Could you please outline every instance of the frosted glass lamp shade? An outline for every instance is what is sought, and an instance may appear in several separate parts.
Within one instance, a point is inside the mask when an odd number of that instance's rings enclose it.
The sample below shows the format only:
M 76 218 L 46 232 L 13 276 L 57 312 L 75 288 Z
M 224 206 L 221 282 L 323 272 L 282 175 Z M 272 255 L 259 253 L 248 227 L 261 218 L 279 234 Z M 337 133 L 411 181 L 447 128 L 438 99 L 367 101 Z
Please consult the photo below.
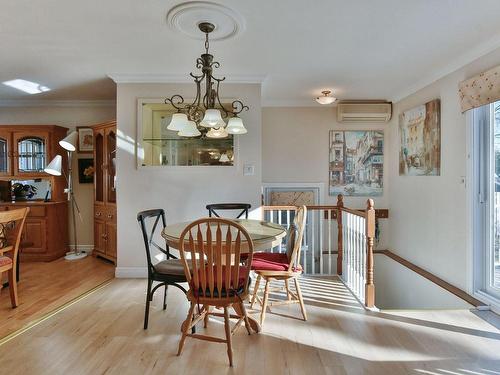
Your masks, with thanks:
M 229 159 L 227 154 L 225 153 L 224 153 L 220 156 L 219 161 L 225 163 L 230 161 L 230 159 Z
M 221 127 L 222 128 L 212 128 L 207 132 L 206 136 L 209 138 L 225 138 L 229 135 L 225 128 Z
M 327 90 L 324 91 L 322 91 L 323 96 L 320 96 L 315 99 L 319 104 L 326 105 L 333 103 L 336 101 L 336 98 L 331 96 L 330 97 L 331 91 Z
M 201 135 L 200 131 L 198 130 L 195 122 L 193 121 L 188 121 L 183 129 L 181 129 L 178 133 L 179 136 L 188 137 L 195 137 Z
M 232 134 L 246 134 L 248 130 L 244 127 L 242 119 L 238 117 L 233 117 L 229 119 L 228 124 L 226 128 L 227 133 Z
M 76 151 L 76 147 L 78 140 L 78 135 L 77 131 L 72 131 L 72 132 L 59 142 L 60 146 L 66 150 L 72 152 Z
M 57 176 L 61 176 L 62 160 L 62 156 L 60 155 L 56 155 L 50 163 L 44 168 L 44 172 L 45 172 L 51 175 Z
M 217 109 L 206 109 L 204 117 L 200 125 L 206 127 L 211 127 L 209 128 L 225 126 L 225 124 L 222 118 L 220 111 Z
M 186 114 L 182 113 L 174 113 L 172 116 L 171 122 L 170 123 L 167 127 L 168 130 L 176 131 L 180 131 L 186 127 L 188 123 L 188 118 Z

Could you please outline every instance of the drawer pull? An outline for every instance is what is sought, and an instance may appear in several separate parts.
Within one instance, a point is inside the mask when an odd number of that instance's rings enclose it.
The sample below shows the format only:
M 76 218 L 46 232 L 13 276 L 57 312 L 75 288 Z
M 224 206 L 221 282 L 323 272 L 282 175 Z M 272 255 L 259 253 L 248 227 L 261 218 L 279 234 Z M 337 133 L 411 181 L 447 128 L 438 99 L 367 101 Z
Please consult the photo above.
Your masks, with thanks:
M 110 220 L 113 216 L 112 214 L 108 214 L 107 216 Z
M 96 217 L 100 217 L 101 215 L 100 211 L 99 213 L 98 211 L 95 215 Z

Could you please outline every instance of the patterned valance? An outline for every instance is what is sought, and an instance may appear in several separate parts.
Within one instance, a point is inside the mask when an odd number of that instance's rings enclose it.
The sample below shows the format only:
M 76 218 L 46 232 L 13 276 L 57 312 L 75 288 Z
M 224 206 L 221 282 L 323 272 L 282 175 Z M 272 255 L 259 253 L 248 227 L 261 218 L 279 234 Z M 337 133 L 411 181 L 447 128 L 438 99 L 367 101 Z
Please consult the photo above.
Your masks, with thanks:
M 464 112 L 470 109 L 475 108 L 500 100 L 500 65 L 494 68 L 480 74 L 467 80 L 463 81 L 459 84 L 459 93 L 461 104 L 461 110 Z

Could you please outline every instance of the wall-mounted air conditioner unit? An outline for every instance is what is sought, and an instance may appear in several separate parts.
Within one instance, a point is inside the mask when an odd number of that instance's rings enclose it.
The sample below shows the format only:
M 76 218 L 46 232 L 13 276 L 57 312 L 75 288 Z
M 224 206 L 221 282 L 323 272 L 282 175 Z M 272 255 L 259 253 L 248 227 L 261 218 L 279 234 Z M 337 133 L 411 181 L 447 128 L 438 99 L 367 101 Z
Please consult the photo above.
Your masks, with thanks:
M 337 106 L 337 120 L 340 122 L 386 122 L 390 121 L 392 114 L 392 103 L 388 102 L 360 102 L 339 102 Z

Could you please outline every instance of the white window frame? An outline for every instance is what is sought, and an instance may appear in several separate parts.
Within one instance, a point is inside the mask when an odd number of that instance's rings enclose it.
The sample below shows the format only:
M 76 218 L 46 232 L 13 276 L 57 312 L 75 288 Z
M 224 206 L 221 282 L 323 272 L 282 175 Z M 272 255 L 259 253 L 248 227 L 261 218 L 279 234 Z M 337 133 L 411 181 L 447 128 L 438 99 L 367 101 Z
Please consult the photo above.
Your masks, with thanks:
M 491 151 L 494 146 L 494 139 L 491 135 L 494 122 L 493 110 L 490 104 L 470 111 L 467 115 L 468 137 L 468 172 L 469 200 L 468 204 L 470 215 L 469 227 L 472 233 L 469 244 L 471 251 L 470 258 L 472 266 L 469 270 L 472 292 L 479 299 L 494 306 L 495 310 L 500 309 L 500 289 L 491 287 L 491 280 L 494 276 L 491 266 L 493 254 L 491 250 L 493 241 L 493 231 L 489 230 L 493 218 L 494 202 L 492 198 L 494 190 L 494 181 L 490 180 L 494 172 L 494 155 Z

